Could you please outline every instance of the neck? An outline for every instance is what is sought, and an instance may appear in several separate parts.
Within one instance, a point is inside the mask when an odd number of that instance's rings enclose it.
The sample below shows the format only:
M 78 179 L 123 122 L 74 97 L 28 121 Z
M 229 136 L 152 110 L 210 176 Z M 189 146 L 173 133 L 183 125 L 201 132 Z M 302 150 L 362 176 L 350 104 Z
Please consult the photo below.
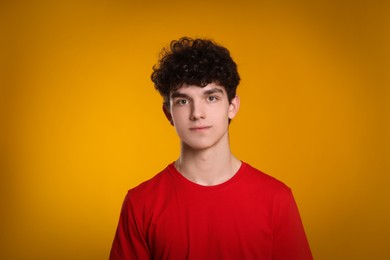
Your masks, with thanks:
M 228 138 L 226 141 L 207 149 L 201 150 L 192 149 L 184 144 L 182 146 L 180 158 L 175 162 L 175 166 L 182 175 L 191 181 L 204 186 L 213 186 L 224 182 L 233 177 L 238 170 L 241 164 L 241 162 L 231 153 Z

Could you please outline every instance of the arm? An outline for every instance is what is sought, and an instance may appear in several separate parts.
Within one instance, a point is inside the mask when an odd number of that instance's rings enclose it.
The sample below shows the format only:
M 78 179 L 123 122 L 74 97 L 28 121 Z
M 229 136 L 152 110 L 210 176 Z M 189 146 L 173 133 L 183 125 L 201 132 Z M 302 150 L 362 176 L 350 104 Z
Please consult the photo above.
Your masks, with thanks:
M 150 259 L 150 254 L 148 248 L 142 229 L 141 223 L 137 217 L 134 210 L 129 197 L 128 193 L 123 204 L 118 225 L 117 229 L 111 250 L 109 259 L 112 260 L 139 259 Z
M 304 229 L 297 206 L 292 193 L 290 189 L 288 189 L 276 197 L 274 212 L 274 226 L 273 259 L 305 260 L 309 260 L 313 259 L 306 235 Z

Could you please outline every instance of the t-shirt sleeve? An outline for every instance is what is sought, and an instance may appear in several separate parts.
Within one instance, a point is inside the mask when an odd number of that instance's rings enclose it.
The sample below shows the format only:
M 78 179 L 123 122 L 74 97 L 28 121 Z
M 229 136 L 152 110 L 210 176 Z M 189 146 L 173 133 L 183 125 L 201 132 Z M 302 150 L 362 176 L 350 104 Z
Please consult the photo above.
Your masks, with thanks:
M 137 217 L 132 204 L 129 197 L 130 197 L 129 193 L 128 193 L 123 203 L 119 221 L 116 233 L 114 239 L 109 258 L 111 260 L 142 259 L 150 259 L 150 254 L 148 248 L 139 218 Z
M 274 230 L 273 253 L 273 259 L 306 260 L 313 259 L 309 245 L 295 200 L 290 189 L 288 188 L 276 196 L 274 207 Z

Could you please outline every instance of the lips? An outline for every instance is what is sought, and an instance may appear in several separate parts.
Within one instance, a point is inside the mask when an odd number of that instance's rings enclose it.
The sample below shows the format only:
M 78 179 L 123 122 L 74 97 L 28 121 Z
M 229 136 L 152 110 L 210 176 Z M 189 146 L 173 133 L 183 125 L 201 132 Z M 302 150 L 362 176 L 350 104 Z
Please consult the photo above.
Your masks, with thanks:
M 211 128 L 211 126 L 195 126 L 197 127 L 194 127 L 188 128 L 192 131 L 203 131 Z

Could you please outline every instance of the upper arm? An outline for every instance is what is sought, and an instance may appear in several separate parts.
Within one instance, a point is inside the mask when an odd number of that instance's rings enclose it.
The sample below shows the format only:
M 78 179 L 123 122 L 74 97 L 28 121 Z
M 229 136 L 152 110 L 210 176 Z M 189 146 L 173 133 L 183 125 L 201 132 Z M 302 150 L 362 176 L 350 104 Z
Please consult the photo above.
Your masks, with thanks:
M 121 260 L 128 259 L 150 259 L 150 254 L 147 243 L 145 239 L 145 235 L 142 228 L 142 221 L 141 214 L 137 213 L 137 210 L 133 208 L 133 206 L 130 200 L 130 195 L 128 193 L 123 203 L 119 221 L 110 254 L 110 260 L 121 259 Z
M 273 259 L 295 259 L 300 260 L 313 259 L 298 209 L 296 202 L 290 189 L 288 189 L 279 195 L 278 194 L 275 200 L 274 211 L 274 230 L 273 253 Z

